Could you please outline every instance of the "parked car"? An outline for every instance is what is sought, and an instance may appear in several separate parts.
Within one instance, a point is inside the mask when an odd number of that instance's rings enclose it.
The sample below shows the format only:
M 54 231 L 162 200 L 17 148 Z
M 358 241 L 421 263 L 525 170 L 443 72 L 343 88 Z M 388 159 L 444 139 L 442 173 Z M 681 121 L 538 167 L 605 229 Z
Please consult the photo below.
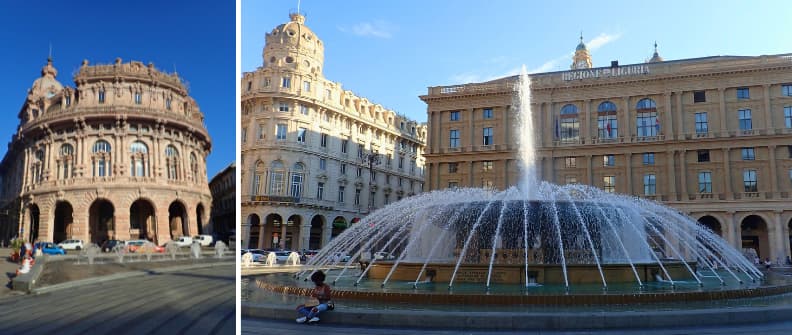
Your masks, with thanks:
M 348 262 L 351 258 L 351 256 L 345 254 L 339 253 L 338 253 L 333 256 L 333 261 L 336 262 L 338 261 L 343 262 Z
M 108 252 L 113 251 L 115 247 L 121 245 L 121 246 L 125 246 L 125 242 L 121 240 L 108 240 L 101 244 L 101 251 L 104 252 Z
M 292 251 L 275 251 L 276 259 L 277 262 L 285 263 L 287 260 Z
M 39 242 L 34 244 L 34 250 L 40 248 L 44 254 L 53 255 L 64 255 L 67 253 L 64 249 L 57 245 L 51 242 Z
M 267 257 L 268 253 L 262 250 L 258 249 L 246 249 L 246 252 L 242 253 L 250 253 L 252 257 L 252 261 L 255 262 L 265 262 Z
M 182 236 L 173 240 L 172 243 L 174 243 L 179 247 L 188 247 L 192 245 L 193 241 L 191 237 L 187 236 Z
M 214 240 L 212 235 L 197 235 L 192 238 L 194 240 L 192 241 L 196 241 L 203 247 L 207 247 L 213 244 Z
M 318 252 L 317 250 L 307 250 L 302 252 L 301 253 L 300 258 L 302 262 L 305 262 L 309 260 L 315 256 Z
M 58 247 L 59 246 L 65 250 L 80 250 L 84 247 L 83 242 L 82 240 L 74 239 L 69 239 L 58 243 Z
M 165 252 L 165 247 L 155 245 L 154 243 L 147 240 L 132 240 L 126 242 L 126 244 L 128 251 L 133 253 L 138 251 L 145 246 L 157 253 L 161 253 Z
M 375 260 L 391 260 L 396 258 L 395 256 L 389 253 L 384 251 L 379 251 L 381 252 L 375 252 L 374 257 Z

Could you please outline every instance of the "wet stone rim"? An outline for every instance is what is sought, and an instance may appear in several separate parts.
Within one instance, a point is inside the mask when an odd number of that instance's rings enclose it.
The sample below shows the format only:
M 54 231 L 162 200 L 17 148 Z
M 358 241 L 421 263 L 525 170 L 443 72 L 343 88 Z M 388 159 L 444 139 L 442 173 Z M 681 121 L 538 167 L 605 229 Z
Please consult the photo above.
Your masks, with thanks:
M 718 291 L 692 292 L 672 292 L 621 294 L 551 294 L 529 295 L 498 295 L 476 294 L 400 293 L 351 291 L 334 289 L 333 293 L 334 299 L 341 300 L 345 299 L 397 303 L 450 304 L 509 305 L 536 305 L 559 306 L 588 305 L 601 305 L 676 302 L 739 299 L 760 297 L 777 295 L 792 292 L 792 284 L 752 288 L 743 288 Z M 314 289 L 273 284 L 260 279 L 256 279 L 256 287 L 276 293 L 303 296 L 309 296 Z

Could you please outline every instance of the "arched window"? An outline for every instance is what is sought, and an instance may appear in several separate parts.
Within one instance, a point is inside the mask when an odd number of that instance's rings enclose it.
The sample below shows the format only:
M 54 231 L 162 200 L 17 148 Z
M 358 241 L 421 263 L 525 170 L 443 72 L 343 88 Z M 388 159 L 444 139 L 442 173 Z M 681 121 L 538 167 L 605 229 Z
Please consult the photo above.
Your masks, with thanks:
M 178 152 L 176 148 L 172 145 L 168 145 L 165 149 L 166 161 L 168 179 L 175 180 L 179 179 L 179 169 L 180 161 Z
M 94 143 L 92 150 L 92 169 L 94 177 L 105 177 L 111 175 L 111 169 L 110 165 L 112 152 L 110 144 L 104 140 L 99 140 Z
M 58 171 L 60 171 L 60 179 L 65 179 L 73 177 L 74 161 L 74 147 L 70 144 L 66 143 L 66 144 L 61 145 L 59 152 L 59 157 L 58 162 L 59 166 Z
M 148 176 L 148 168 L 150 164 L 149 162 L 148 149 L 146 144 L 140 141 L 136 141 L 131 144 L 130 148 L 130 152 L 131 156 L 130 161 L 131 166 L 130 171 L 131 176 L 143 177 Z
M 284 185 L 285 179 L 284 172 L 285 174 L 283 162 L 277 161 L 272 161 L 270 169 L 270 174 L 269 195 L 283 195 L 285 189 Z
M 577 107 L 571 104 L 567 104 L 561 108 L 560 134 L 561 142 L 564 143 L 576 143 L 579 139 L 579 124 Z
M 197 158 L 194 152 L 190 152 L 190 168 L 193 180 L 195 182 L 199 181 L 198 170 L 198 165 Z
M 260 161 L 257 161 L 254 168 L 252 189 L 251 191 L 252 195 L 259 195 L 264 193 L 262 189 L 262 182 L 266 173 L 266 168 L 264 163 Z
M 639 101 L 636 106 L 637 113 L 636 124 L 638 137 L 653 137 L 658 135 L 660 128 L 660 124 L 657 115 L 656 103 L 653 99 L 645 98 Z
M 618 137 L 618 130 L 617 107 L 613 102 L 605 101 L 600 104 L 597 111 L 598 115 L 598 137 L 601 139 L 610 139 Z
M 296 163 L 293 168 L 291 174 L 291 190 L 290 195 L 295 198 L 300 198 L 303 187 L 304 173 L 304 165 L 301 163 Z

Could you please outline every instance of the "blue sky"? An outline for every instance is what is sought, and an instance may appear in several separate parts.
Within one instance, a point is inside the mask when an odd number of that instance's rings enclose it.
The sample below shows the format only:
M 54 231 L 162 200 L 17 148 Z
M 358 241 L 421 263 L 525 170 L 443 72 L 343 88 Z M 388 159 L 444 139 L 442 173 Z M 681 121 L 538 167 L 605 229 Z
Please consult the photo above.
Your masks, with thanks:
M 236 64 L 235 59 L 235 1 L 50 1 L 34 0 L 29 1 L 4 1 L 0 6 L 0 40 L 3 46 L 0 56 L 0 67 L 2 75 L 0 82 L 0 108 L 6 116 L 0 128 L 0 158 L 5 152 L 18 123 L 17 115 L 34 80 L 40 76 L 40 68 L 46 64 L 50 42 L 52 44 L 54 65 L 58 70 L 58 79 L 63 85 L 74 86 L 73 75 L 85 58 L 92 64 L 113 62 L 117 56 L 125 61 L 136 60 L 146 63 L 153 62 L 158 69 L 170 72 L 176 71 L 189 83 L 190 95 L 196 100 L 205 116 L 205 122 L 213 142 L 213 147 L 207 161 L 208 178 L 212 177 L 235 159 Z
M 306 24 L 323 40 L 325 47 L 324 76 L 331 80 L 343 83 L 344 88 L 419 121 L 426 121 L 426 106 L 417 96 L 427 93 L 426 87 L 483 81 L 517 73 L 523 64 L 531 72 L 568 70 L 581 31 L 592 55 L 594 66 L 609 66 L 611 60 L 619 60 L 620 64 L 640 63 L 651 57 L 656 40 L 661 56 L 668 60 L 720 55 L 754 55 L 792 53 L 791 23 L 792 7 L 788 1 L 640 1 L 540 1 L 416 0 L 384 1 L 348 0 L 342 1 L 302 0 L 300 9 L 306 16 Z M 261 65 L 265 33 L 288 20 L 288 13 L 297 9 L 297 0 L 242 0 L 242 71 L 251 71 Z

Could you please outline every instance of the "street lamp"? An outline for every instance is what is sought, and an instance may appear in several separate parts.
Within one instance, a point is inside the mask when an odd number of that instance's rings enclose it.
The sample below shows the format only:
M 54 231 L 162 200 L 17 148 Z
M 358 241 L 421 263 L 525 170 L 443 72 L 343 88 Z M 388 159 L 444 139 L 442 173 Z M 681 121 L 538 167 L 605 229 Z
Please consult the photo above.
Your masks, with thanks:
M 375 152 L 360 155 L 360 160 L 365 164 L 367 164 L 370 172 L 369 186 L 370 190 L 374 184 L 375 180 L 375 172 L 372 166 L 381 164 L 381 155 Z M 369 202 L 369 210 L 373 209 L 374 205 L 374 201 L 373 196 Z

